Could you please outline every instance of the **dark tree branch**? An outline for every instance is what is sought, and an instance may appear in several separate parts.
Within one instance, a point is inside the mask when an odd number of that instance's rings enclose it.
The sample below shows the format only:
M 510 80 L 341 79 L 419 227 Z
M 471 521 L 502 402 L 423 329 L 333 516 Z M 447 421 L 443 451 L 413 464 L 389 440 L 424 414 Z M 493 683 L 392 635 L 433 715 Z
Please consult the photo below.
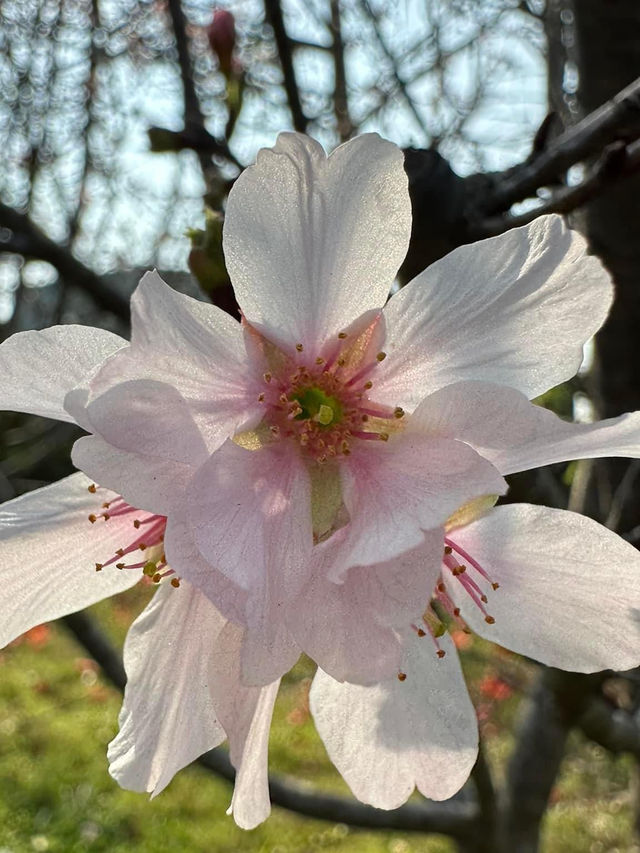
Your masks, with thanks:
M 189 39 L 187 33 L 187 22 L 180 0 L 168 0 L 168 8 L 173 27 L 183 91 L 185 132 L 182 147 L 193 148 L 198 155 L 205 176 L 212 165 L 210 157 L 216 155 L 229 160 L 239 168 L 243 168 L 228 147 L 227 143 L 216 140 L 207 130 L 194 83 L 192 63 L 189 48 Z M 195 143 L 189 145 L 188 139 Z
M 293 125 L 296 131 L 305 132 L 308 124 L 308 119 L 304 113 L 300 99 L 299 89 L 294 68 L 292 52 L 292 45 L 288 37 L 284 23 L 281 6 L 279 0 L 265 0 L 264 5 L 266 18 L 273 30 L 282 71 L 284 87 L 292 117 Z
M 537 152 L 525 163 L 501 174 L 491 193 L 479 201 L 478 207 L 480 212 L 486 215 L 506 211 L 515 203 L 533 195 L 539 188 L 556 182 L 573 165 L 600 154 L 607 146 L 619 141 L 630 143 L 640 137 L 640 77 L 613 98 L 552 141 L 545 150 Z
M 99 275 L 87 267 L 73 255 L 68 248 L 53 241 L 26 215 L 0 202 L 0 225 L 13 233 L 4 241 L 0 238 L 0 252 L 5 251 L 16 252 L 28 257 L 47 261 L 55 267 L 60 275 L 69 284 L 80 287 L 89 293 L 101 307 L 128 321 L 129 315 L 129 301 L 113 290 L 111 286 Z
M 392 811 L 379 810 L 341 797 L 307 792 L 280 777 L 271 775 L 269 781 L 271 800 L 275 805 L 312 818 L 344 823 L 356 827 L 372 829 L 390 829 L 444 834 L 459 840 L 473 839 L 478 827 L 478 810 L 474 803 L 460 796 L 446 803 L 409 804 Z M 120 656 L 92 618 L 87 613 L 81 612 L 64 617 L 62 621 L 75 638 L 100 666 L 107 678 L 120 690 L 124 690 L 126 677 Z M 235 780 L 235 771 L 229 760 L 226 750 L 218 748 L 206 753 L 197 760 L 200 765 L 231 782 Z
M 331 0 L 331 30 L 333 38 L 332 47 L 332 52 L 334 67 L 334 109 L 340 141 L 346 141 L 353 133 L 355 128 L 349 114 L 344 53 L 344 44 L 342 36 L 340 0 Z

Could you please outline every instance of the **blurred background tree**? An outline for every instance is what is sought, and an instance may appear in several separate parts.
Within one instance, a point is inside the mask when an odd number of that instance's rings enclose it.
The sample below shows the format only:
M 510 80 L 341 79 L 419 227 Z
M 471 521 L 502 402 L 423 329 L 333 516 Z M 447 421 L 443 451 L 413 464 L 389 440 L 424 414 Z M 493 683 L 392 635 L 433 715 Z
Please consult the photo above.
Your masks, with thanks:
M 0 315 L 2 334 L 64 322 L 92 323 L 126 333 L 129 296 L 143 269 L 155 265 L 175 287 L 235 310 L 220 248 L 225 198 L 236 176 L 280 130 L 291 128 L 313 134 L 329 149 L 359 132 L 376 131 L 404 147 L 414 210 L 414 230 L 402 282 L 459 244 L 500 232 L 550 211 L 569 214 L 610 269 L 617 285 L 617 303 L 597 342 L 596 367 L 543 400 L 566 417 L 598 409 L 604 417 L 640 407 L 640 209 L 640 83 L 640 8 L 635 0 L 401 0 L 239 0 L 212 7 L 210 0 L 1 0 L 0 7 Z M 519 662 L 507 664 L 508 678 L 483 646 L 474 699 L 532 685 L 508 762 L 480 763 L 469 788 L 448 810 L 424 810 L 421 829 L 446 831 L 466 850 L 535 852 L 543 819 L 574 729 L 610 750 L 640 757 L 640 694 L 638 673 L 581 677 L 532 667 L 520 678 Z M 637 463 L 582 463 L 512 478 L 512 497 L 585 510 L 635 542 L 639 537 Z M 7 499 L 68 473 L 68 450 L 78 432 L 71 426 L 6 414 L 0 422 L 0 498 Z M 340 822 L 377 826 L 368 810 L 346 808 Z M 575 843 L 546 836 L 545 850 L 586 850 L 583 836 Z M 403 811 L 384 825 L 409 828 L 411 814 Z M 67 623 L 87 646 L 87 622 Z M 495 794 L 491 771 L 507 781 Z M 632 845 L 629 820 L 623 843 Z M 90 650 L 100 658 L 100 643 Z

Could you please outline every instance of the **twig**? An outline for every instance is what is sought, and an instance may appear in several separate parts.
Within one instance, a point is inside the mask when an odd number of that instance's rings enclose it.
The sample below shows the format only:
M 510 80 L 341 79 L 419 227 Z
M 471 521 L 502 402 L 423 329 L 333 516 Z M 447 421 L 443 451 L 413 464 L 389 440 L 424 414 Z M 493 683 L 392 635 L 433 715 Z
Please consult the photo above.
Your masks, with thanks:
M 408 804 L 396 810 L 386 811 L 373 808 L 335 796 L 308 792 L 278 776 L 270 775 L 269 786 L 272 802 L 280 807 L 309 817 L 371 829 L 390 829 L 444 834 L 460 840 L 471 838 L 477 832 L 478 810 L 475 804 L 459 798 L 443 803 Z M 120 656 L 92 618 L 83 612 L 64 617 L 62 621 L 75 638 L 97 662 L 109 680 L 122 691 L 126 683 L 126 677 Z M 205 753 L 198 760 L 199 765 L 232 782 L 235 778 L 235 771 L 230 762 L 226 750 L 218 748 Z
M 266 18 L 273 30 L 280 63 L 282 69 L 284 86 L 295 130 L 301 132 L 305 132 L 308 124 L 308 119 L 304 113 L 300 99 L 299 89 L 296 77 L 292 54 L 292 46 L 286 31 L 281 6 L 279 0 L 264 0 Z
M 608 528 L 614 530 L 618 527 L 628 500 L 632 495 L 640 470 L 640 460 L 633 460 L 629 464 L 623 476 L 614 493 L 608 515 L 603 524 Z
M 554 182 L 573 165 L 599 153 L 607 146 L 619 140 L 629 143 L 640 137 L 640 77 L 609 101 L 553 140 L 546 150 L 536 153 L 526 162 L 504 173 L 494 185 L 493 191 L 480 200 L 479 209 L 484 215 L 506 211 L 515 203 L 534 194 L 538 188 Z
M 331 28 L 333 39 L 331 51 L 333 57 L 335 82 L 334 89 L 334 109 L 339 136 L 341 141 L 346 141 L 353 133 L 355 129 L 349 113 L 344 55 L 344 45 L 342 35 L 340 5 L 340 0 L 331 0 Z
M 76 285 L 87 291 L 99 305 L 126 321 L 129 317 L 129 301 L 113 290 L 109 283 L 96 273 L 87 267 L 73 255 L 69 249 L 57 243 L 50 238 L 26 215 L 12 208 L 0 203 L 0 224 L 13 232 L 13 236 L 5 241 L 0 241 L 0 252 L 5 251 L 17 252 L 25 256 L 47 261 L 52 264 L 69 284 Z

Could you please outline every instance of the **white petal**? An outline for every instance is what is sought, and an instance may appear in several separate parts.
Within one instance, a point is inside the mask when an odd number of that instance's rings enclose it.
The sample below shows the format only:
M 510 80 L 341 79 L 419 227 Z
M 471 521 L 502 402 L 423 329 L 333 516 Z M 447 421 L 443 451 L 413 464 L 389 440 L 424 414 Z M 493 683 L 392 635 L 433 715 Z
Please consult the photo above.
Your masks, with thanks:
M 42 331 L 28 331 L 15 334 L 0 345 L 0 373 L 2 380 L 0 391 L 0 409 L 19 411 L 72 422 L 73 418 L 63 407 L 65 395 L 78 386 L 86 385 L 97 367 L 127 342 L 118 336 L 102 329 L 75 325 L 54 326 Z
M 251 386 L 250 373 L 241 324 L 215 306 L 191 298 L 175 291 L 164 283 L 156 272 L 145 274 L 132 298 L 132 343 L 104 366 L 91 384 L 92 400 L 118 384 L 132 380 L 155 380 L 172 386 L 181 394 L 211 453 L 239 427 L 252 422 L 258 415 L 257 394 Z M 118 412 L 123 427 L 127 428 L 129 413 L 126 407 Z
M 490 461 L 504 475 L 565 460 L 604 457 L 640 457 L 640 412 L 635 412 L 591 424 L 578 424 L 566 422 L 549 410 L 531 403 L 523 394 L 505 386 L 473 381 L 457 383 L 437 391 L 422 401 L 409 420 L 409 429 L 437 436 L 457 439 L 469 443 L 482 456 Z
M 496 592 L 488 592 L 487 610 L 495 619 L 495 624 L 489 625 L 455 580 L 447 577 L 447 585 L 470 627 L 488 639 L 554 667 L 581 672 L 592 672 L 608 668 L 623 670 L 640 664 L 640 555 L 637 550 L 613 533 L 589 518 L 562 510 L 523 504 L 497 507 L 484 517 L 449 534 L 452 540 L 463 547 L 501 587 Z
M 365 134 L 338 147 L 328 159 L 320 145 L 310 138 L 290 133 L 281 134 L 274 149 L 260 150 L 256 164 L 245 170 L 236 182 L 229 196 L 224 229 L 224 250 L 227 267 L 240 305 L 247 319 L 275 342 L 290 346 L 300 342 L 312 349 L 350 324 L 366 311 L 382 307 L 407 249 L 411 225 L 411 210 L 401 150 L 374 134 Z
M 461 788 L 475 763 L 478 739 L 475 713 L 468 696 L 454 646 L 446 635 L 440 644 L 446 653 L 443 659 L 438 658 L 429 636 L 420 639 L 416 636 L 408 640 L 403 670 L 407 677 L 402 683 L 396 676 L 372 688 L 338 683 L 319 669 L 314 679 L 310 696 L 310 704 L 316 726 L 331 759 L 357 798 L 378 808 L 393 809 L 403 805 L 415 787 L 428 798 L 439 800 L 448 799 Z
M 463 443 L 414 433 L 406 433 L 383 443 L 353 453 L 342 466 L 344 501 L 351 519 L 347 529 L 349 534 L 339 552 L 344 570 L 353 565 L 367 565 L 391 559 L 401 553 L 421 544 L 424 538 L 423 532 L 443 525 L 449 516 L 464 503 L 482 495 L 504 494 L 507 485 L 494 467 Z M 339 581 L 341 574 L 339 566 L 333 577 Z
M 262 586 L 265 578 L 276 573 L 281 580 L 278 592 L 286 590 L 291 597 L 299 590 L 307 574 L 305 563 L 311 551 L 312 542 L 309 475 L 301 458 L 288 443 L 275 443 L 256 451 L 248 450 L 228 441 L 200 468 L 190 484 L 187 499 L 188 517 L 196 544 L 204 558 L 242 588 L 250 589 Z
M 162 515 L 168 515 L 182 495 L 195 470 L 191 466 L 165 458 L 151 456 L 119 449 L 109 444 L 98 436 L 85 436 L 75 441 L 71 456 L 74 465 L 86 473 L 93 481 L 122 495 L 129 504 L 137 508 Z
M 392 298 L 384 310 L 387 326 L 386 360 L 376 372 L 375 399 L 412 410 L 425 395 L 459 380 L 479 379 L 513 386 L 532 398 L 574 375 L 582 360 L 582 346 L 605 320 L 612 295 L 610 279 L 599 260 L 585 254 L 586 243 L 576 232 L 568 231 L 559 216 L 537 218 L 532 224 L 474 244 L 460 247 L 432 265 Z
M 241 661 L 244 639 L 242 630 L 229 622 L 220 638 L 224 650 L 223 654 L 212 655 L 211 661 L 216 707 L 219 718 L 227 733 L 229 741 L 230 758 L 237 771 L 234 792 L 230 808 L 238 825 L 246 829 L 253 828 L 266 819 L 271 811 L 268 787 L 268 740 L 273 708 L 279 685 L 279 680 L 265 687 L 247 687 L 241 683 Z
M 35 625 L 74 612 L 130 587 L 140 579 L 140 572 L 104 568 L 101 572 L 95 572 L 95 563 L 107 561 L 126 541 L 129 530 L 115 517 L 107 523 L 90 524 L 88 514 L 97 512 L 105 496 L 88 493 L 90 482 L 83 474 L 75 474 L 52 485 L 29 493 L 0 506 L 0 586 L 3 596 L 3 617 L 0 623 L 0 647 L 4 645 Z
M 421 546 L 398 556 L 389 562 L 349 569 L 343 583 L 334 583 L 327 577 L 322 544 L 314 548 L 314 570 L 298 597 L 288 609 L 287 622 L 300 646 L 323 670 L 337 680 L 363 684 L 372 684 L 397 673 L 401 666 L 403 650 L 401 638 L 393 628 L 404 629 L 413 622 L 418 622 L 430 599 L 440 572 L 444 531 L 428 531 Z
M 128 679 L 119 720 L 120 732 L 108 747 L 109 772 L 123 788 L 160 794 L 179 770 L 225 739 L 225 733 L 216 716 L 212 695 L 210 657 L 221 653 L 220 634 L 226 623 L 207 598 L 184 582 L 178 589 L 164 583 L 145 610 L 132 625 L 125 644 L 124 659 Z

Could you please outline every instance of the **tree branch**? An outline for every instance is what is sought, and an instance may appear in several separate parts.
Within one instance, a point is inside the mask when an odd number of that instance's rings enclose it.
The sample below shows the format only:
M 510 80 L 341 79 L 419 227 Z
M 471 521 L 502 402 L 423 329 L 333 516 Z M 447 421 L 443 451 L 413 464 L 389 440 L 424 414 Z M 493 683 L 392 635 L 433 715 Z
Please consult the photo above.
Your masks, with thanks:
M 26 215 L 0 202 L 0 224 L 11 231 L 12 235 L 4 241 L 0 238 L 0 252 L 7 251 L 18 253 L 27 257 L 47 261 L 53 265 L 68 284 L 75 285 L 87 291 L 100 306 L 125 320 L 129 319 L 129 301 L 119 294 L 99 275 L 87 267 L 73 255 L 69 249 L 57 243 L 50 238 Z
M 306 132 L 308 120 L 303 111 L 293 62 L 292 47 L 285 28 L 281 6 L 279 0 L 264 0 L 264 5 L 266 18 L 273 30 L 283 76 L 283 82 L 295 130 L 299 132 Z
M 333 56 L 335 85 L 334 86 L 334 111 L 340 140 L 345 141 L 350 138 L 355 129 L 349 113 L 344 55 L 344 45 L 342 35 L 340 5 L 340 0 L 331 0 L 331 30 L 333 38 L 331 51 Z

